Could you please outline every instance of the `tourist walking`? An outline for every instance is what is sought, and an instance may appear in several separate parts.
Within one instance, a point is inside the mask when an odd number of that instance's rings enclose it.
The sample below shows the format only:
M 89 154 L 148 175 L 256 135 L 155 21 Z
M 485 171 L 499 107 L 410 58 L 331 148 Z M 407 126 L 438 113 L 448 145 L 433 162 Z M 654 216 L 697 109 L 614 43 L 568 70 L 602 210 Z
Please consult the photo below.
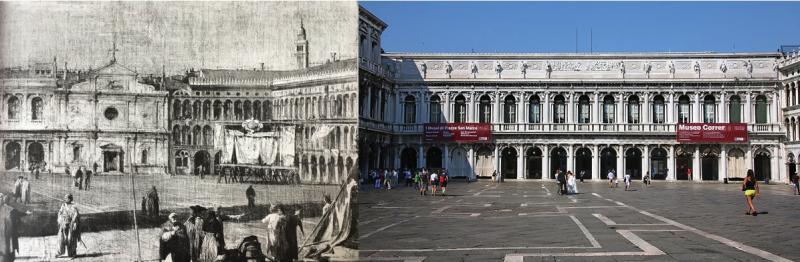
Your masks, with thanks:
M 649 172 L 648 170 L 643 178 L 643 183 L 645 186 L 649 186 L 650 184 L 651 178 L 650 171 Z
M 492 176 L 492 181 L 496 183 L 497 183 L 499 178 L 497 176 L 497 171 L 495 171 L 497 170 L 493 171 Z
M 161 260 L 166 260 L 167 256 L 171 256 L 171 261 L 178 262 L 189 262 L 191 258 L 190 254 L 189 239 L 185 226 L 178 221 L 176 213 L 172 213 L 168 216 L 168 220 L 161 225 L 161 233 L 159 241 L 159 254 Z
M 422 195 L 424 195 L 427 193 L 429 184 L 430 184 L 430 178 L 428 173 L 426 169 L 423 168 L 422 170 L 420 180 L 421 178 L 421 187 Z
M 742 183 L 742 191 L 744 191 L 745 196 L 748 209 L 746 213 L 747 215 L 751 215 L 756 216 L 758 213 L 753 203 L 754 198 L 760 196 L 760 191 L 752 169 L 749 169 L 745 178 Z
M 608 175 L 607 173 L 607 178 L 609 182 L 609 188 L 612 188 L 614 185 L 615 180 L 615 176 L 613 172 L 613 170 L 609 170 Z
M 557 170 L 557 172 L 556 177 L 559 184 L 559 194 L 563 195 L 567 193 L 567 189 L 566 178 L 565 173 L 560 170 Z
M 584 183 L 585 174 L 585 170 L 581 170 L 579 174 L 580 182 L 583 183 Z
M 91 180 L 94 173 L 91 171 L 87 170 L 84 175 L 83 187 L 86 191 L 90 190 L 91 184 Z
M 57 221 L 59 229 L 58 232 L 58 247 L 59 245 L 57 256 L 76 257 L 77 243 L 81 241 L 80 216 L 77 207 L 73 202 L 73 198 L 72 194 L 67 194 L 64 199 L 65 201 L 61 206 L 58 212 Z
M 631 177 L 630 172 L 626 172 L 624 176 L 625 191 L 629 191 L 631 183 Z
M 248 204 L 248 208 L 252 208 L 255 207 L 255 204 L 254 204 L 256 193 L 251 184 L 246 190 L 245 194 L 247 199 Z
M 387 189 L 392 189 L 392 181 L 395 179 L 392 177 L 393 173 L 388 171 L 386 168 L 383 172 L 384 176 L 384 183 Z
M 441 190 L 441 194 L 445 196 L 447 184 L 449 179 L 449 175 L 445 170 L 439 177 L 439 183 Z
M 437 191 L 438 181 L 438 173 L 437 175 L 436 171 L 432 171 L 430 177 L 430 181 L 432 196 L 435 196 Z
M 405 185 L 406 187 L 410 187 L 412 183 L 412 175 L 410 171 L 411 170 L 405 169 L 403 173 L 405 181 Z
M 800 195 L 800 175 L 796 173 L 795 173 L 793 177 L 793 179 L 795 195 Z
M 578 193 L 575 175 L 570 171 L 568 171 L 567 174 L 567 194 L 571 195 L 572 194 L 576 194 Z

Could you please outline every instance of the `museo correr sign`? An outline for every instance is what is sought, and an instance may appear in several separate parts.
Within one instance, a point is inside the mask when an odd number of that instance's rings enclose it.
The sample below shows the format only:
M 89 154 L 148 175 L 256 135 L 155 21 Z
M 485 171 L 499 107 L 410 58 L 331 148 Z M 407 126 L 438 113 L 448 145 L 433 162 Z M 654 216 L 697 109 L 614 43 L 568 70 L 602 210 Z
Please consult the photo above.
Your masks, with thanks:
M 741 123 L 678 123 L 676 130 L 676 140 L 680 143 L 746 143 L 749 139 L 748 135 L 747 124 Z

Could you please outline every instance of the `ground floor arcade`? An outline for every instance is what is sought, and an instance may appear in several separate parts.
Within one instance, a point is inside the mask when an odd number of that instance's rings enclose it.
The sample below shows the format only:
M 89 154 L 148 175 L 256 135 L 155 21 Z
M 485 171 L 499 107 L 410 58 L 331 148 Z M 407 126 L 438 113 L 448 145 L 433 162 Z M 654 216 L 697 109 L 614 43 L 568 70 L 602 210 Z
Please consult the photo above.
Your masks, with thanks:
M 784 156 L 780 144 L 676 144 L 672 141 L 661 143 L 644 144 L 632 143 L 525 143 L 501 140 L 497 143 L 435 144 L 421 143 L 413 144 L 385 145 L 371 149 L 374 153 L 363 155 L 370 169 L 383 168 L 446 168 L 452 176 L 489 177 L 495 170 L 507 179 L 553 179 L 556 170 L 569 170 L 588 179 L 605 179 L 610 171 L 620 174 L 629 174 L 635 179 L 639 179 L 649 171 L 654 180 L 678 180 L 711 181 L 738 180 L 744 177 L 748 169 L 753 169 L 758 180 L 788 181 L 788 173 L 792 167 Z

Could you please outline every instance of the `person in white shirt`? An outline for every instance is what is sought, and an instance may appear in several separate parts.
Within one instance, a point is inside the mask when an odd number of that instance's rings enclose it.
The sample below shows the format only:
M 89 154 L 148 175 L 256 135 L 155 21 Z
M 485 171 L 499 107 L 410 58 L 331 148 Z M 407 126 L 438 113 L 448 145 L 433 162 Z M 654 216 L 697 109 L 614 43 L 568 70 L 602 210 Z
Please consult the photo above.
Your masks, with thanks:
M 609 174 L 608 172 L 607 177 L 609 181 L 609 188 L 612 188 L 614 185 L 614 181 L 615 179 L 614 174 L 612 170 L 609 170 Z
M 624 175 L 625 191 L 628 191 L 630 187 L 631 181 L 631 177 L 630 173 L 627 173 Z
M 435 196 L 437 190 L 438 182 L 438 176 L 436 172 L 432 172 L 432 173 L 430 176 L 430 181 L 432 196 Z

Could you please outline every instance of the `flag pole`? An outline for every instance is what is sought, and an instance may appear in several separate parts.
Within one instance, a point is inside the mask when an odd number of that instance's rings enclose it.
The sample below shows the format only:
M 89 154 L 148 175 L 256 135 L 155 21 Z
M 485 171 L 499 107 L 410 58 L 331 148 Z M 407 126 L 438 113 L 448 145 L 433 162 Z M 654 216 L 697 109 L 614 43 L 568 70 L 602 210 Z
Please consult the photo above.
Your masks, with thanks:
M 135 191 L 135 186 L 134 173 L 132 169 L 133 168 L 132 163 L 132 157 L 130 153 L 128 157 L 129 159 L 128 163 L 131 180 L 131 186 L 133 201 L 133 209 L 132 207 L 135 233 L 137 244 L 137 253 L 138 261 L 142 261 L 141 254 L 141 247 L 139 234 L 138 227 L 138 223 L 136 213 L 137 201 Z

